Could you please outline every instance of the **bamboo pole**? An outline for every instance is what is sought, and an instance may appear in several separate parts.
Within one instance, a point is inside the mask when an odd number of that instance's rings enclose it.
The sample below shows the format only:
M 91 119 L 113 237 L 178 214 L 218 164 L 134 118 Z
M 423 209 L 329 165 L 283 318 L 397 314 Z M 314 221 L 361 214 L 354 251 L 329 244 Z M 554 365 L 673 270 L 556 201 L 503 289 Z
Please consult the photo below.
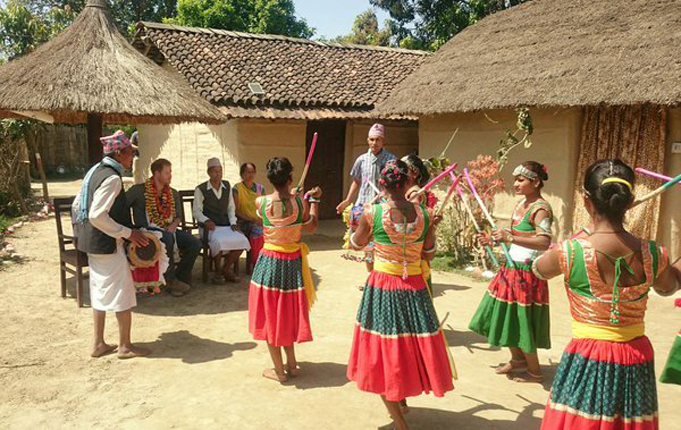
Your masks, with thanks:
M 35 154 L 37 166 L 41 181 L 42 182 L 43 198 L 46 203 L 50 201 L 47 181 L 40 153 L 36 152 Z

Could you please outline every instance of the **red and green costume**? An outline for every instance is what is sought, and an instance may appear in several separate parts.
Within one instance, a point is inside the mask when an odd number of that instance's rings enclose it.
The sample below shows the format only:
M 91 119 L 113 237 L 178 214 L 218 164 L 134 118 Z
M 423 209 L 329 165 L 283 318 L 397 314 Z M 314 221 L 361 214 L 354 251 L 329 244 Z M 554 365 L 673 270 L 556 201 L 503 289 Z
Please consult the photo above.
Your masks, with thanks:
M 385 203 L 365 208 L 363 215 L 372 227 L 375 256 L 374 269 L 367 280 L 357 317 L 353 342 L 347 372 L 348 379 L 356 382 L 360 390 L 383 395 L 390 401 L 397 401 L 431 391 L 438 397 L 453 389 L 453 375 L 444 338 L 423 275 L 421 261 L 421 252 L 430 221 L 430 216 L 425 206 L 414 206 L 418 215 L 414 223 L 396 224 L 391 220 L 389 205 Z
M 566 240 L 561 246 L 560 263 L 571 309 L 573 338 L 565 350 L 556 373 L 542 424 L 542 430 L 592 429 L 596 430 L 645 430 L 658 428 L 658 408 L 652 346 L 644 333 L 644 319 L 649 291 L 656 277 L 669 264 L 666 252 L 653 241 L 642 241 L 641 251 L 646 281 L 637 286 L 620 287 L 618 280 L 623 270 L 631 271 L 624 257 L 614 258 L 608 256 L 615 266 L 614 286 L 606 285 L 599 273 L 596 251 L 587 239 Z
M 507 264 L 501 268 L 491 282 L 469 325 L 471 330 L 486 337 L 491 346 L 517 347 L 527 353 L 535 353 L 537 348 L 549 349 L 551 345 L 550 339 L 549 296 L 547 281 L 538 279 L 532 272 L 531 265 L 540 254 L 536 251 L 513 244 L 508 252 L 513 260 L 513 267 Z M 539 229 L 535 224 L 534 220 L 537 213 L 542 210 L 547 211 L 549 225 L 552 214 L 549 204 L 543 200 L 538 200 L 523 211 L 522 202 L 514 209 L 511 232 L 514 236 L 535 236 Z

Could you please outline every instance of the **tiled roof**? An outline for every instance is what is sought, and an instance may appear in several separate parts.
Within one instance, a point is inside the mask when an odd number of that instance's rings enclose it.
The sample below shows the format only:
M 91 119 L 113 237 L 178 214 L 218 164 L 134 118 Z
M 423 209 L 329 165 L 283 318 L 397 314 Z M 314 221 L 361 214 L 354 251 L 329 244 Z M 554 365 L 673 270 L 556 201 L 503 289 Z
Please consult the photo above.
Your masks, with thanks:
M 271 108 L 288 111 L 292 109 L 317 110 L 361 111 L 364 116 L 379 102 L 387 98 L 392 90 L 430 55 L 422 51 L 321 42 L 270 35 L 258 35 L 211 29 L 182 27 L 168 24 L 141 22 L 133 44 L 160 65 L 167 60 L 191 85 L 194 89 L 213 104 L 226 108 L 235 107 L 245 116 L 244 110 L 262 111 Z M 265 93 L 261 95 L 252 94 L 248 83 L 259 83 Z

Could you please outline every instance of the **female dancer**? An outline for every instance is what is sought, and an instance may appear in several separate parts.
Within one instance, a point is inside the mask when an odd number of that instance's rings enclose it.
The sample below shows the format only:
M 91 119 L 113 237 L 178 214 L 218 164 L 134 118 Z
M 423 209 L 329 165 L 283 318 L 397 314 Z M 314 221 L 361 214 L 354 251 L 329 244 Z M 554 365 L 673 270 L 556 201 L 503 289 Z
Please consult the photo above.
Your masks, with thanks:
M 267 176 L 275 189 L 273 194 L 257 198 L 258 216 L 262 217 L 265 240 L 265 244 L 254 269 L 249 290 L 249 330 L 255 339 L 267 342 L 274 368 L 264 370 L 263 376 L 281 382 L 297 375 L 298 370 L 293 343 L 311 342 L 312 338 L 309 320 L 309 309 L 316 297 L 307 258 L 308 250 L 306 245 L 300 242 L 302 232 L 314 232 L 318 223 L 318 206 L 321 190 L 318 186 L 308 192 L 309 203 L 291 194 L 292 173 L 293 167 L 288 159 L 276 157 L 267 162 Z M 281 346 L 286 353 L 286 366 L 283 362 Z
M 517 382 L 542 382 L 543 378 L 536 352 L 536 348 L 550 348 L 548 285 L 546 281 L 539 279 L 531 273 L 531 264 L 541 253 L 549 248 L 551 241 L 552 209 L 540 193 L 544 183 L 549 178 L 546 169 L 542 164 L 532 161 L 526 161 L 513 170 L 515 192 L 524 197 L 514 209 L 510 230 L 497 230 L 493 232 L 491 238 L 484 234 L 479 236 L 481 245 L 490 245 L 501 240 L 510 245 L 509 254 L 512 260 L 502 267 L 490 284 L 469 326 L 470 329 L 486 337 L 491 345 L 510 347 L 511 361 L 496 367 L 496 374 L 507 374 L 524 371 L 512 379 Z
M 667 252 L 653 241 L 638 238 L 627 232 L 623 223 L 628 208 L 634 199 L 635 171 L 619 160 L 601 160 L 591 165 L 586 171 L 583 188 L 584 204 L 594 225 L 591 234 L 567 240 L 534 262 L 533 273 L 545 279 L 563 274 L 573 320 L 572 327 L 573 338 L 566 348 L 557 370 L 542 424 L 543 430 L 566 429 L 604 429 L 641 430 L 658 428 L 657 403 L 652 347 L 644 332 L 644 318 L 650 287 L 662 295 L 669 295 L 678 290 L 681 279 L 681 259 L 669 266 Z
M 411 154 L 402 158 L 402 160 L 407 165 L 409 174 L 406 186 L 407 190 L 406 195 L 407 200 L 417 204 L 424 204 L 431 210 L 437 202 L 437 199 L 433 193 L 429 191 L 422 193 L 417 193 L 421 188 L 427 184 L 430 179 L 430 173 L 421 159 L 415 155 Z
M 359 310 L 347 375 L 349 379 L 356 382 L 360 390 L 379 394 L 399 430 L 408 428 L 403 415 L 406 411 L 406 398 L 432 391 L 438 397 L 453 389 L 452 375 L 442 332 L 422 274 L 421 258 L 429 259 L 435 254 L 435 237 L 430 214 L 424 206 L 408 202 L 405 197 L 408 169 L 403 161 L 390 161 L 381 172 L 380 184 L 385 188 L 388 202 L 366 207 L 357 230 L 351 237 L 351 245 L 359 250 L 373 238 L 375 245 L 375 265 L 367 280 Z

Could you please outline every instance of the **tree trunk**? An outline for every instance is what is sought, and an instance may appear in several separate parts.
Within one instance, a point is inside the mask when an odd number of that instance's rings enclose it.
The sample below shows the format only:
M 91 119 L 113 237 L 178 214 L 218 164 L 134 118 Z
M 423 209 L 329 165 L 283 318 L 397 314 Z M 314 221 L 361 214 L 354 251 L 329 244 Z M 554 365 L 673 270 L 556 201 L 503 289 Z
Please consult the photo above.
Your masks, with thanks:
M 100 139 L 102 136 L 102 117 L 97 114 L 88 114 L 87 119 L 88 154 L 90 165 L 93 165 L 101 160 L 103 155 L 102 145 Z

